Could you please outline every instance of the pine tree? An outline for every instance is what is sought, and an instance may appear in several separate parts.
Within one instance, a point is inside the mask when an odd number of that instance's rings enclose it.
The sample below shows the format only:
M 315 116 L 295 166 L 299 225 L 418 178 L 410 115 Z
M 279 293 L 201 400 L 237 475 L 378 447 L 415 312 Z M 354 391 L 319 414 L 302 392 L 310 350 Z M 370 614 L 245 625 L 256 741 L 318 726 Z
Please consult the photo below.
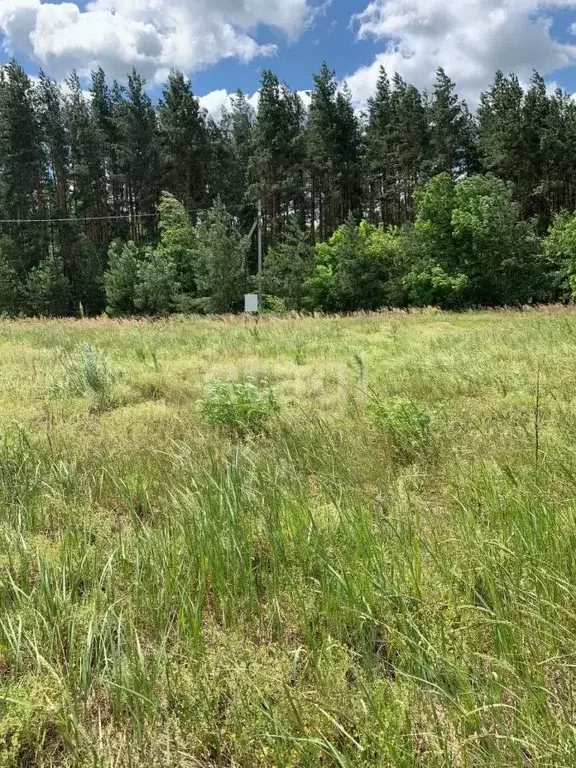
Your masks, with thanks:
M 50 255 L 30 270 L 27 280 L 25 290 L 26 308 L 29 314 L 37 316 L 49 316 L 56 317 L 63 316 L 69 313 L 71 309 L 71 291 L 69 282 L 65 274 L 63 262 L 58 256 Z
M 393 182 L 390 188 L 390 204 L 392 224 L 401 224 L 410 221 L 413 216 L 413 194 L 424 178 L 424 161 L 428 153 L 429 135 L 425 105 L 421 94 L 414 86 L 406 84 L 397 72 L 393 79 L 393 88 L 390 100 L 391 126 L 390 131 L 390 163 L 393 174 Z
M 368 123 L 366 133 L 366 145 L 365 166 L 367 178 L 368 214 L 371 221 L 378 220 L 386 224 L 391 222 L 389 211 L 389 204 L 392 180 L 392 171 L 390 162 L 391 146 L 391 90 L 389 78 L 384 67 L 380 67 L 379 77 L 377 82 L 375 95 L 368 100 Z
M 67 117 L 66 103 L 62 94 L 61 88 L 41 71 L 39 77 L 37 88 L 38 118 L 41 131 L 47 165 L 47 174 L 44 182 L 46 205 L 49 218 L 57 221 L 49 226 L 49 234 L 52 250 L 58 250 L 62 257 L 65 273 L 69 279 L 74 280 L 76 271 L 76 242 L 75 229 L 72 222 L 67 221 L 70 215 L 70 197 L 72 181 L 72 162 Z
M 299 96 L 291 91 L 269 70 L 264 70 L 262 77 L 254 140 L 254 152 L 251 169 L 253 200 L 260 198 L 264 200 L 267 217 L 273 237 L 279 233 L 286 218 L 296 212 L 301 214 L 303 205 L 302 184 L 304 110 Z
M 233 174 L 234 162 L 234 151 L 231 122 L 229 113 L 224 108 L 221 119 L 218 123 L 210 116 L 206 116 L 206 128 L 208 152 L 207 187 L 207 198 L 211 204 L 219 197 L 226 205 L 231 207 L 236 204 L 238 191 L 235 187 Z
M 346 85 L 339 91 L 334 72 L 324 62 L 319 73 L 314 76 L 315 88 L 312 93 L 308 125 L 308 159 L 311 175 L 311 217 L 313 222 L 318 221 L 318 234 L 320 239 L 326 239 L 338 225 L 347 219 L 350 213 L 359 219 L 362 212 L 361 153 L 362 149 L 360 127 L 352 106 L 350 93 Z
M 136 309 L 135 303 L 136 287 L 138 279 L 138 269 L 141 259 L 137 246 L 131 241 L 125 244 L 117 240 L 110 245 L 108 260 L 108 268 L 105 274 L 105 288 L 107 305 L 106 312 L 111 316 L 129 315 L 135 313 Z
M 338 223 L 338 199 L 334 181 L 337 161 L 334 152 L 336 145 L 336 103 L 337 85 L 334 72 L 324 62 L 318 74 L 314 75 L 315 88 L 312 93 L 309 113 L 307 142 L 308 162 L 311 174 L 311 217 L 314 237 L 315 233 L 315 223 L 318 222 L 317 236 L 321 240 L 325 240 L 334 230 Z
M 264 272 L 264 289 L 267 294 L 282 299 L 288 309 L 301 310 L 306 281 L 311 277 L 314 267 L 314 249 L 309 240 L 309 236 L 306 230 L 302 229 L 296 219 L 291 219 L 284 228 L 280 242 L 268 252 Z
M 150 216 L 155 210 L 159 195 L 160 183 L 159 149 L 156 116 L 151 100 L 145 89 L 145 81 L 134 70 L 128 78 L 128 85 L 125 91 L 117 86 L 113 94 L 116 121 L 118 132 L 119 168 L 124 178 L 126 197 L 132 219 L 132 237 L 137 240 L 151 240 L 155 234 L 156 230 L 154 218 Z
M 175 278 L 182 293 L 191 297 L 196 295 L 196 266 L 195 262 L 196 252 L 196 235 L 190 219 L 183 205 L 171 193 L 163 192 L 160 197 L 159 212 L 160 248 L 175 267 Z
M 70 150 L 67 132 L 64 101 L 60 87 L 46 76 L 42 70 L 39 74 L 37 92 L 39 126 L 41 131 L 48 168 L 48 177 L 51 189 L 51 204 L 50 208 L 54 218 L 67 218 L 69 211 L 70 163 Z
M 105 285 L 110 313 L 162 312 L 206 308 L 228 311 L 241 307 L 247 275 L 255 269 L 254 243 L 248 241 L 259 197 L 264 201 L 265 248 L 271 248 L 264 274 L 268 291 L 284 294 L 290 307 L 317 306 L 344 309 L 378 306 L 381 302 L 436 301 L 447 306 L 565 296 L 570 292 L 567 259 L 542 258 L 531 226 L 519 218 L 534 220 L 541 236 L 559 211 L 576 208 L 576 103 L 560 89 L 549 95 L 544 79 L 535 72 L 525 93 L 516 76 L 497 73 L 473 120 L 447 74 L 439 68 L 432 94 L 422 93 L 395 74 L 391 84 L 383 68 L 366 116 L 357 117 L 351 95 L 325 63 L 317 74 L 308 114 L 299 96 L 270 71 L 264 71 L 257 115 L 241 91 L 234 96 L 218 124 L 202 110 L 185 75 L 172 71 L 156 109 L 143 79 L 133 71 L 125 87 L 116 82 L 109 87 L 103 69 L 93 71 L 90 98 L 86 99 L 79 76 L 73 72 L 64 90 L 41 72 L 35 85 L 15 61 L 0 67 L 0 215 L 5 219 L 0 246 L 0 312 L 62 313 L 102 311 Z M 360 222 L 366 214 L 371 223 L 401 226 L 401 235 Z M 477 177 L 478 168 L 513 186 Z M 114 237 L 139 243 L 108 248 Z M 202 217 L 203 208 L 214 203 L 213 211 Z M 317 244 L 312 270 L 311 246 Z
M 102 144 L 96 123 L 84 95 L 78 75 L 74 71 L 67 82 L 69 93 L 66 107 L 67 113 L 67 125 L 70 143 L 71 165 L 70 179 L 71 183 L 70 208 L 74 216 L 82 222 L 82 229 L 89 237 L 105 251 L 109 237 L 105 219 L 108 214 L 107 197 L 107 187 Z M 75 288 L 78 282 L 76 264 L 66 265 L 70 278 Z
M 444 171 L 456 176 L 473 169 L 474 157 L 473 123 L 465 102 L 460 100 L 455 92 L 455 84 L 446 74 L 443 68 L 438 68 L 428 117 L 430 128 L 430 170 L 433 176 Z
M 226 204 L 238 219 L 242 228 L 246 229 L 250 227 L 254 219 L 254 205 L 247 197 L 249 182 L 249 174 L 251 159 L 254 152 L 255 134 L 255 113 L 242 91 L 237 91 L 235 95 L 231 100 L 231 108 L 228 114 L 228 123 L 230 158 L 228 196 L 225 200 Z
M 523 122 L 523 91 L 516 76 L 505 77 L 502 72 L 497 71 L 492 87 L 485 93 L 481 94 L 478 112 L 480 147 L 484 169 L 505 180 L 513 183 L 520 199 L 524 202 L 528 196 L 522 183 L 526 159 L 525 154 Z
M 164 169 L 163 175 L 165 188 L 174 194 L 181 201 L 191 216 L 195 217 L 195 211 L 203 205 L 205 201 L 207 139 L 204 117 L 200 109 L 198 100 L 193 94 L 190 81 L 180 72 L 172 71 L 169 76 L 168 83 L 163 92 L 158 111 L 161 156 Z
M 539 216 L 543 233 L 547 231 L 551 218 L 543 185 L 546 162 L 542 146 L 543 134 L 548 123 L 550 103 L 544 78 L 534 71 L 530 87 L 524 96 L 522 112 L 522 136 L 524 152 L 521 181 L 524 192 L 520 194 L 524 198 L 525 213 L 528 217 Z
M 46 175 L 45 158 L 34 90 L 31 80 L 18 63 L 13 60 L 0 70 L 0 207 L 6 219 L 48 219 L 45 201 L 44 182 Z M 26 269 L 35 264 L 48 253 L 49 241 L 47 225 L 31 223 L 13 228 L 12 233 L 22 266 Z
M 211 209 L 202 219 L 197 227 L 196 238 L 197 258 L 197 283 L 200 296 L 210 297 L 210 307 L 213 312 L 221 313 L 233 311 L 241 307 L 246 285 L 246 261 L 249 245 L 247 237 L 241 235 L 234 226 L 232 218 L 221 201 L 217 199 Z
M 129 222 L 120 217 L 128 212 L 124 183 L 124 179 L 121 173 L 119 165 L 119 135 L 117 113 L 118 101 L 113 98 L 112 91 L 108 86 L 105 73 L 101 67 L 92 72 L 92 81 L 90 93 L 90 103 L 92 116 L 96 127 L 98 140 L 100 148 L 99 153 L 104 169 L 104 175 L 106 183 L 106 199 L 109 211 L 115 218 L 103 223 L 102 228 L 104 235 L 103 239 L 107 247 L 114 238 L 128 239 L 129 233 Z M 117 85 L 115 91 L 122 101 L 121 95 Z
M 353 109 L 351 92 L 345 83 L 343 89 L 338 92 L 335 106 L 336 172 L 336 182 L 339 195 L 339 221 L 345 221 L 351 214 L 358 222 L 362 217 L 362 182 L 361 171 L 362 145 L 359 121 Z
M 210 135 L 211 174 L 210 197 L 212 204 L 218 197 L 234 217 L 241 232 L 248 232 L 253 225 L 256 215 L 256 201 L 262 189 L 259 183 L 253 184 L 255 144 L 255 112 L 242 91 L 237 91 L 231 101 L 230 110 L 224 110 L 218 127 L 211 120 Z M 254 271 L 257 257 L 254 246 L 248 260 L 248 269 Z
M 542 163 L 542 176 L 540 180 L 540 191 L 546 202 L 546 214 L 549 220 L 564 209 L 570 211 L 576 209 L 576 187 L 572 170 L 576 163 L 576 105 L 570 95 L 558 88 L 549 100 L 546 120 L 540 135 Z

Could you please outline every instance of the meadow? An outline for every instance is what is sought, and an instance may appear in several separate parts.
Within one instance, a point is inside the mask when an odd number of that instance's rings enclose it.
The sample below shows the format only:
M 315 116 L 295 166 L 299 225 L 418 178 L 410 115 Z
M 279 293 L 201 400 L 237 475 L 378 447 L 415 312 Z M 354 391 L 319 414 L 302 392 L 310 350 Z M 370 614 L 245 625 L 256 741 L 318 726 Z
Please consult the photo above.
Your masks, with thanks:
M 346 317 L 189 319 L 177 317 L 165 321 L 59 320 L 0 321 L 0 768 L 63 766 L 346 767 L 573 766 L 576 762 L 576 309 L 557 307 L 523 311 L 386 313 Z

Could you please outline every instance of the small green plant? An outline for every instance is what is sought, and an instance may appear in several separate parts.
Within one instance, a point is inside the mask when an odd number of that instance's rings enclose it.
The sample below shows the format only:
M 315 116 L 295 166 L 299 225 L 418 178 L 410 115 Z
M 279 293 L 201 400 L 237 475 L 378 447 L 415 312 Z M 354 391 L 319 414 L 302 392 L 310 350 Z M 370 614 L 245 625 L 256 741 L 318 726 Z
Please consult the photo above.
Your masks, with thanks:
M 421 405 L 406 399 L 398 398 L 393 400 L 383 401 L 373 401 L 367 404 L 367 409 L 374 424 L 385 436 L 396 458 L 406 461 L 412 461 L 425 447 L 429 443 L 431 419 L 428 411 Z
M 103 350 L 84 342 L 74 355 L 66 357 L 63 362 L 64 374 L 55 380 L 53 388 L 57 393 L 65 395 L 87 396 L 91 399 L 93 408 L 99 411 L 111 407 L 114 403 L 113 385 L 116 377 L 106 354 Z
M 243 383 L 223 380 L 213 380 L 208 383 L 206 396 L 201 402 L 202 410 L 206 418 L 213 424 L 237 435 L 243 436 L 250 433 L 256 433 L 262 431 L 270 417 L 279 410 L 278 404 L 274 391 L 264 383 L 258 384 L 252 380 Z

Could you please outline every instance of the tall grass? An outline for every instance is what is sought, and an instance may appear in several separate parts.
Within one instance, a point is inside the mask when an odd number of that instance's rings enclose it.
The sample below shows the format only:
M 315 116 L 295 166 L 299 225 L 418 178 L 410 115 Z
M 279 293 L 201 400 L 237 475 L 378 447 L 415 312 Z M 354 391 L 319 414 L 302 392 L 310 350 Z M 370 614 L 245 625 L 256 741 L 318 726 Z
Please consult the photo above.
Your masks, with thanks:
M 99 411 L 109 407 L 114 403 L 113 384 L 116 377 L 105 351 L 85 342 L 71 354 L 65 351 L 61 355 L 61 360 L 54 378 L 53 385 L 54 392 L 63 395 L 87 396 L 90 400 L 94 409 Z
M 554 312 L 390 315 L 263 322 L 256 340 L 247 323 L 180 319 L 164 323 L 0 322 L 6 364 L 0 379 L 0 766 L 447 766 L 569 766 L 575 764 L 576 540 L 574 389 L 576 313 L 560 308 Z M 264 377 L 274 389 L 275 403 L 263 431 L 221 430 L 203 407 L 212 380 L 228 381 L 227 392 Z M 96 408 L 86 390 L 53 387 L 55 350 L 79 350 L 84 342 L 114 361 L 114 406 Z

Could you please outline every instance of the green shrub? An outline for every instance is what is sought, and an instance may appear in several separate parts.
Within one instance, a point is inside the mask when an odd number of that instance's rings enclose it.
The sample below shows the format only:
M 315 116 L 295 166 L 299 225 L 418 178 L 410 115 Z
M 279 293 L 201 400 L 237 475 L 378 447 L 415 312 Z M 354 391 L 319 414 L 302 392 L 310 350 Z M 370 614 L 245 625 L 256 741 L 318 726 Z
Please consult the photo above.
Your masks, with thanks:
M 393 299 L 397 300 L 398 266 L 402 251 L 402 242 L 396 231 L 382 229 L 363 220 L 358 226 L 351 215 L 347 222 L 339 227 L 327 241 L 315 245 L 315 268 L 306 282 L 306 298 L 304 302 L 305 309 L 332 312 L 362 310 L 375 310 L 390 303 Z
M 547 273 L 551 282 L 552 293 L 551 298 L 554 300 L 559 299 L 563 301 L 576 299 L 576 216 L 572 215 L 566 211 L 556 215 L 550 228 L 548 236 L 543 242 Z
M 183 293 L 179 293 L 175 298 L 174 308 L 178 313 L 187 314 L 193 314 L 208 315 L 211 311 L 211 301 L 210 297 L 193 297 Z
M 367 409 L 375 425 L 384 435 L 392 451 L 396 458 L 405 461 L 413 461 L 429 442 L 431 420 L 428 411 L 421 405 L 406 399 L 399 398 L 382 402 L 372 402 L 367 405 Z
M 252 381 L 244 383 L 221 380 L 213 380 L 208 384 L 206 397 L 201 401 L 202 410 L 206 418 L 213 424 L 239 436 L 262 431 L 270 417 L 279 410 L 275 394 L 271 388 L 265 385 L 259 385 Z
M 462 306 L 465 302 L 465 293 L 469 284 L 469 278 L 464 274 L 449 275 L 439 264 L 422 262 L 413 268 L 404 278 L 403 284 L 411 303 L 419 307 L 435 306 L 445 309 L 454 309 Z
M 544 299 L 548 294 L 540 242 L 531 223 L 522 219 L 521 205 L 514 200 L 511 187 L 503 181 L 489 175 L 472 175 L 455 182 L 447 172 L 433 177 L 415 194 L 416 214 L 414 226 L 405 230 L 404 241 L 406 272 L 403 281 L 410 302 L 420 306 L 429 304 L 449 309 L 473 305 L 521 304 Z
M 56 392 L 65 395 L 87 396 L 91 399 L 93 409 L 99 411 L 111 407 L 114 403 L 113 385 L 116 377 L 108 358 L 104 351 L 85 342 L 75 355 L 65 358 L 63 362 L 64 370 L 64 375 L 56 379 L 54 386 Z
M 277 296 L 266 296 L 264 300 L 264 310 L 268 313 L 273 315 L 277 315 L 281 316 L 287 314 L 287 308 L 285 299 L 281 297 Z
M 137 272 L 137 281 L 135 287 L 134 304 L 137 309 L 146 314 L 159 316 L 169 314 L 175 304 L 175 298 L 180 292 L 180 287 L 177 281 L 176 268 L 169 254 L 161 248 L 155 249 L 147 248 L 142 259 L 138 265 Z

